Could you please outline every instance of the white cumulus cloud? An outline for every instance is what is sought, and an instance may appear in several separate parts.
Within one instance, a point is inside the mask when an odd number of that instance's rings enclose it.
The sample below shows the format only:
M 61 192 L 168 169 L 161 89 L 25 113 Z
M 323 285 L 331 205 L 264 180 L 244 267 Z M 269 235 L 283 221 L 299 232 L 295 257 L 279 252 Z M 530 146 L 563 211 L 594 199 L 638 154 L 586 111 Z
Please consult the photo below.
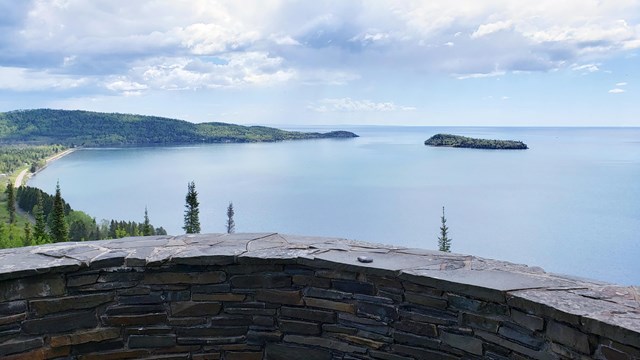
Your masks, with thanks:
M 624 89 L 616 88 L 609 90 L 608 93 L 614 94 L 618 94 L 626 92 L 625 91 Z
M 148 86 L 137 82 L 129 81 L 123 78 L 118 78 L 106 83 L 105 86 L 109 90 L 120 93 L 127 96 L 141 95 L 144 90 L 148 89 Z
M 512 21 L 501 21 L 493 23 L 485 24 L 480 25 L 476 31 L 471 34 L 471 38 L 477 38 L 491 34 L 499 31 L 512 29 L 513 25 Z

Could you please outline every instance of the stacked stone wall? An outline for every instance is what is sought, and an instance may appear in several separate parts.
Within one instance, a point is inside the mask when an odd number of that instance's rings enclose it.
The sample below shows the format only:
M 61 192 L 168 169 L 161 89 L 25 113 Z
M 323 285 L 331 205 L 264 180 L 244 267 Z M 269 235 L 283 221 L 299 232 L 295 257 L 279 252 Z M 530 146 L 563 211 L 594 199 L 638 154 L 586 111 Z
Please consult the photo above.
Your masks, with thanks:
M 216 235 L 215 239 L 242 243 L 245 250 L 231 255 L 226 252 L 231 245 L 212 241 L 203 252 L 192 253 L 194 247 L 166 247 L 171 238 L 146 239 L 137 250 L 133 238 L 125 248 L 105 248 L 102 242 L 76 247 L 86 256 L 92 246 L 107 252 L 91 253 L 89 261 L 78 260 L 73 247 L 46 247 L 18 255 L 29 261 L 30 256 L 47 254 L 54 263 L 33 267 L 19 266 L 3 273 L 0 283 L 0 359 L 210 359 L 239 360 L 268 359 L 302 359 L 306 360 L 363 359 L 396 360 L 423 359 L 640 359 L 640 336 L 635 327 L 639 324 L 632 297 L 623 297 L 632 319 L 622 325 L 590 318 L 584 304 L 574 303 L 576 294 L 587 293 L 593 300 L 605 290 L 567 279 L 547 278 L 538 271 L 526 275 L 528 279 L 544 278 L 543 282 L 561 286 L 544 288 L 544 299 L 540 288 L 504 290 L 462 281 L 457 274 L 450 279 L 423 275 L 420 271 L 432 271 L 429 266 L 416 272 L 392 270 L 386 265 L 374 267 L 396 251 L 387 252 L 349 242 L 327 241 L 340 259 L 352 254 L 348 261 L 321 258 L 318 248 L 323 239 L 295 241 L 295 237 L 283 238 L 286 244 L 268 237 L 226 238 Z M 426 258 L 425 265 L 439 256 L 453 269 L 437 269 L 442 276 L 454 271 L 466 271 L 465 276 L 477 275 L 451 259 L 471 261 L 468 257 L 416 251 L 408 253 Z M 611 311 L 613 317 L 621 302 L 602 301 L 592 312 Z M 281 244 L 276 247 L 258 247 L 252 255 L 249 249 L 253 240 Z M 364 250 L 373 261 L 369 264 L 358 262 Z M 568 304 L 579 311 L 568 311 L 563 307 Z M 150 242 L 159 241 L 158 246 L 147 246 Z M 134 255 L 143 248 L 142 256 Z

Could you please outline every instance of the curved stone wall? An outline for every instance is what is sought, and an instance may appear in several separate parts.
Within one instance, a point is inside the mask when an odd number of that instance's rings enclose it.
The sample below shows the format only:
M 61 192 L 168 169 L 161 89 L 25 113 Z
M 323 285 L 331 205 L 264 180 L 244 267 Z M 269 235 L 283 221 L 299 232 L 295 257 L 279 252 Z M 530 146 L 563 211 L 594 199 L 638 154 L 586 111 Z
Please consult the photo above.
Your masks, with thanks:
M 401 360 L 412 359 L 640 359 L 640 307 L 637 289 L 547 274 L 540 269 L 468 256 L 334 239 L 268 234 L 210 235 L 133 238 L 94 242 L 66 243 L 0 251 L 0 358 L 7 359 L 260 359 L 301 359 L 310 360 L 355 359 Z

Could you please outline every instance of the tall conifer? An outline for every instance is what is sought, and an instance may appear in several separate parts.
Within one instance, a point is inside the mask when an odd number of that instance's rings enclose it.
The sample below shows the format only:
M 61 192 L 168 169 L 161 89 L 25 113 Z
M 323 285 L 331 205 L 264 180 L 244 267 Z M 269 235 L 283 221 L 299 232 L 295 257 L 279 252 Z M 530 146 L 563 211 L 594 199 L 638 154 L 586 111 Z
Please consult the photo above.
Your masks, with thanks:
M 235 213 L 234 211 L 233 204 L 234 203 L 230 202 L 227 209 L 227 221 L 226 225 L 227 233 L 230 234 L 235 232 L 235 223 L 233 218 Z
M 44 214 L 43 200 L 41 194 L 38 190 L 36 193 L 36 204 L 33 208 L 32 212 L 35 219 L 35 222 L 33 234 L 33 240 L 35 244 L 41 244 L 49 242 L 49 237 L 46 231 L 46 222 Z
M 15 190 L 12 183 L 8 181 L 7 186 L 5 191 L 7 195 L 7 208 L 9 215 L 9 223 L 12 224 L 15 222 L 16 204 Z
M 23 242 L 24 246 L 28 246 L 33 245 L 32 240 L 32 231 L 31 226 L 29 222 L 25 222 L 23 233 L 24 233 L 24 238 Z
M 199 217 L 199 203 L 197 199 L 197 192 L 195 189 L 195 184 L 192 180 L 188 185 L 188 191 L 185 200 L 186 202 L 185 207 L 184 220 L 184 224 L 183 228 L 187 234 L 198 233 L 201 231 Z
M 69 234 L 68 225 L 65 218 L 65 214 L 64 203 L 61 194 L 59 181 L 56 186 L 56 192 L 54 198 L 52 213 L 53 218 L 52 219 L 50 231 L 53 242 L 62 242 L 69 241 Z
M 142 228 L 142 235 L 144 236 L 148 236 L 153 235 L 154 231 L 152 230 L 154 230 L 150 223 L 147 207 L 145 207 L 144 218 L 144 222 Z
M 448 228 L 446 224 L 445 212 L 445 208 L 443 206 L 443 211 L 441 219 L 440 235 L 438 238 L 439 250 L 445 252 L 450 252 L 451 241 L 452 239 L 448 237 Z

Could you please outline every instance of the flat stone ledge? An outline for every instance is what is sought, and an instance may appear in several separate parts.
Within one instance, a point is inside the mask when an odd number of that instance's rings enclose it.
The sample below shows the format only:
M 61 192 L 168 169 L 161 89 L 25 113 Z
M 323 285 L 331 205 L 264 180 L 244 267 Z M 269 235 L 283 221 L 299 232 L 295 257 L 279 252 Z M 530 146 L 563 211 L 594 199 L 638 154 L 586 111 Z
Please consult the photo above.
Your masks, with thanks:
M 242 234 L 207 234 L 127 238 L 100 241 L 59 243 L 33 247 L 0 250 L 0 299 L 11 299 L 11 294 L 17 292 L 5 280 L 38 277 L 50 277 L 56 280 L 56 274 L 68 273 L 82 269 L 94 269 L 125 266 L 139 266 L 152 267 L 172 265 L 224 265 L 254 263 L 300 264 L 306 266 L 357 272 L 374 276 L 394 276 L 399 279 L 496 303 L 505 303 L 578 326 L 582 326 L 597 335 L 602 335 L 624 344 L 640 347 L 640 287 L 627 287 L 588 280 L 571 278 L 545 272 L 539 268 L 465 255 L 369 243 L 343 239 L 286 235 L 274 233 L 246 233 Z M 32 291 L 35 295 L 50 296 L 55 289 L 30 289 L 24 291 Z M 358 261 L 359 257 L 371 258 L 373 262 L 365 263 Z

